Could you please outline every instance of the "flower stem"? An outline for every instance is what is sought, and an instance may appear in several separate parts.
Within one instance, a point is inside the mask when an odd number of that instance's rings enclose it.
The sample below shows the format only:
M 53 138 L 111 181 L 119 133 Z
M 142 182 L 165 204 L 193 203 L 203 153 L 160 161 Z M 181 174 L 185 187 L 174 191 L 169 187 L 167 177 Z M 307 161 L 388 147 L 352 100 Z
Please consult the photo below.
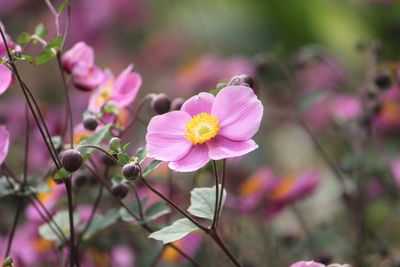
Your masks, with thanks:
M 67 193 L 68 211 L 69 216 L 70 236 L 70 243 L 69 241 L 70 249 L 70 258 L 69 263 L 70 261 L 70 267 L 74 267 L 74 263 L 78 261 L 77 260 L 75 248 L 75 233 L 74 229 L 73 210 L 72 187 L 70 178 L 69 180 L 68 178 L 64 183 L 66 188 Z
M 214 181 L 215 179 L 215 189 L 216 187 L 215 194 L 215 200 L 214 213 L 211 229 L 216 229 L 217 225 L 218 218 L 219 212 L 218 214 L 219 198 L 219 187 L 218 174 L 217 170 L 216 161 L 213 160 L 212 162 Z

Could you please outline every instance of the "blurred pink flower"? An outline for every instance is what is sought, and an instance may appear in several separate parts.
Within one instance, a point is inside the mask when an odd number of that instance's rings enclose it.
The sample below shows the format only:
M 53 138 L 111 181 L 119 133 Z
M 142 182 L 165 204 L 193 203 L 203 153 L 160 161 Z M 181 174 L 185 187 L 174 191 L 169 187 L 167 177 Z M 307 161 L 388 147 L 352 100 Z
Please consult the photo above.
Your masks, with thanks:
M 4 162 L 6 157 L 8 153 L 10 139 L 9 141 L 9 134 L 7 130 L 4 126 L 0 126 L 0 165 Z
M 394 180 L 396 184 L 396 185 L 400 187 L 400 156 L 399 156 L 392 160 L 391 165 L 391 170 Z
M 195 257 L 203 241 L 201 233 L 192 233 L 179 240 L 172 243 L 174 245 L 183 251 L 190 257 Z M 166 247 L 162 255 L 162 259 L 164 262 L 171 263 L 181 263 L 186 261 L 186 259 L 179 253 L 174 249 L 172 247 L 168 246 L 169 247 Z
M 295 80 L 302 92 L 308 93 L 320 90 L 335 89 L 345 80 L 345 73 L 343 69 L 333 57 L 325 53 L 308 49 L 302 49 L 295 57 L 296 70 L 295 75 Z
M 326 265 L 312 261 L 300 261 L 298 262 L 297 262 L 291 265 L 290 267 L 326 267 Z
M 153 117 L 149 123 L 146 137 L 147 147 L 150 157 L 169 162 L 169 167 L 175 171 L 188 172 L 197 170 L 207 164 L 210 159 L 216 160 L 241 156 L 255 150 L 259 146 L 251 139 L 258 130 L 260 125 L 263 113 L 263 106 L 251 88 L 243 86 L 228 86 L 223 89 L 215 96 L 208 93 L 201 93 L 191 98 L 184 103 L 180 111 L 174 111 L 161 115 Z
M 341 95 L 335 95 L 331 101 L 331 105 L 332 113 L 334 118 L 340 121 L 347 121 L 359 118 L 362 112 L 360 100 L 354 96 L 347 94 L 343 94 Z
M 0 65 L 0 95 L 4 93 L 12 84 L 14 80 L 11 70 L 8 69 L 5 65 L 1 64 Z M 7 57 L 7 50 L 4 42 L 2 38 L 0 38 L 0 58 L 4 58 Z M 20 50 L 19 46 L 14 44 L 10 37 L 6 34 L 5 34 L 6 40 L 8 45 L 10 49 Z M 0 20 L 0 26 L 5 33 L 5 30 L 5 29 L 3 25 Z
M 90 98 L 89 103 L 88 109 L 93 112 L 99 112 L 102 106 L 108 102 L 112 102 L 116 107 L 121 108 L 126 107 L 133 102 L 137 94 L 142 83 L 142 79 L 139 73 L 133 71 L 133 66 L 129 65 L 118 77 L 115 81 L 114 77 L 112 73 L 109 69 L 105 69 L 103 80 L 100 85 L 92 94 Z
M 94 64 L 94 52 L 93 48 L 89 46 L 84 42 L 78 42 L 69 50 L 63 54 L 62 61 L 62 65 L 65 71 L 69 73 L 71 73 L 73 69 L 76 65 L 80 64 L 88 66 L 93 66 Z
M 176 79 L 176 88 L 181 91 L 190 93 L 203 91 L 206 88 L 215 88 L 218 83 L 225 80 L 229 80 L 231 77 L 242 74 L 246 74 L 252 77 L 254 77 L 256 73 L 256 67 L 254 63 L 248 59 L 240 57 L 236 57 L 225 59 L 218 58 L 210 55 L 206 55 L 197 59 L 189 64 L 185 65 L 178 71 Z
M 135 265 L 135 256 L 132 251 L 132 248 L 125 246 L 120 246 L 122 245 L 118 246 L 115 246 L 110 253 L 110 255 L 112 266 L 125 267 L 134 267 Z

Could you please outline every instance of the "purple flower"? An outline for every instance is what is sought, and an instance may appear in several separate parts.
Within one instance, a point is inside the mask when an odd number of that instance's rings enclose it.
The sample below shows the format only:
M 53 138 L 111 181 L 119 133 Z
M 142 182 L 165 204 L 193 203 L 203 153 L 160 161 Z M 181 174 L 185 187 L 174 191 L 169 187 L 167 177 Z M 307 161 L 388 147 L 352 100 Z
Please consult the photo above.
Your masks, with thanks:
M 326 267 L 326 265 L 312 261 L 300 261 L 298 262 L 297 262 L 291 265 L 290 267 Z
M 5 65 L 1 64 L 0 65 L 0 95 L 4 93 L 12 84 L 14 80 L 11 70 L 8 69 Z M 5 44 L 2 38 L 0 38 L 0 58 L 4 58 L 7 57 L 7 52 Z M 20 50 L 20 47 L 14 44 L 8 35 L 6 33 L 6 37 L 7 43 L 10 49 Z M 4 32 L 5 30 L 3 25 L 0 21 L 0 27 L 1 27 Z
M 8 132 L 4 126 L 0 126 L 0 165 L 3 163 L 8 153 L 9 145 L 9 134 Z
M 108 68 L 104 72 L 104 76 L 103 80 L 98 89 L 93 92 L 91 96 L 89 101 L 89 105 L 88 110 L 95 112 L 99 112 L 102 106 L 108 102 L 111 102 L 117 106 L 115 107 L 121 108 L 125 107 L 132 103 L 136 96 L 142 83 L 142 79 L 139 73 L 133 71 L 133 66 L 129 65 L 118 77 L 115 81 L 114 77 L 112 73 Z
M 63 57 L 62 58 L 62 65 L 65 71 L 72 74 L 73 68 L 79 64 L 89 66 L 93 66 L 94 64 L 94 52 L 93 48 L 89 46 L 84 42 L 77 42 L 71 49 L 64 53 Z
M 91 91 L 97 88 L 102 81 L 103 79 L 103 73 L 100 68 L 94 65 L 90 66 L 82 63 L 79 63 L 73 68 L 72 73 L 73 82 L 76 88 L 85 91 Z
M 241 156 L 255 150 L 259 146 L 251 139 L 258 130 L 260 125 L 263 113 L 263 106 L 251 88 L 243 86 L 228 86 L 223 89 L 215 96 L 208 93 L 201 93 L 191 98 L 184 103 L 180 111 L 174 111 L 161 115 L 153 117 L 149 123 L 146 137 L 147 147 L 150 157 L 169 162 L 168 167 L 176 171 L 188 172 L 197 170 L 207 164 L 210 159 L 216 160 Z

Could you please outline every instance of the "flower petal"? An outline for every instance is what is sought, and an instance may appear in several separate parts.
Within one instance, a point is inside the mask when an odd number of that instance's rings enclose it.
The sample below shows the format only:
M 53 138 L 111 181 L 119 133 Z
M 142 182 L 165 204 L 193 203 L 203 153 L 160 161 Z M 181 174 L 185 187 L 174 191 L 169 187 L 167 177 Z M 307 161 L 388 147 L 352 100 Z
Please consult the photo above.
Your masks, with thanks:
M 185 125 L 191 119 L 190 115 L 185 112 L 179 111 L 174 111 L 161 115 L 155 116 L 150 121 L 147 130 L 146 140 L 149 158 L 150 156 L 159 160 L 168 161 L 175 161 L 182 158 L 190 151 L 192 144 L 185 138 L 184 134 L 186 130 Z
M 250 139 L 258 131 L 261 121 L 263 113 L 263 106 L 251 88 L 244 86 L 228 86 L 221 90 L 216 97 L 212 109 L 212 114 L 216 115 L 220 122 L 220 126 L 221 128 L 219 134 L 235 141 L 244 141 Z
M 117 83 L 119 79 L 117 79 L 113 93 L 112 100 L 116 103 L 117 107 L 125 107 L 132 103 L 136 96 L 142 83 L 142 79 L 140 75 L 140 74 L 133 72 L 126 76 L 123 83 L 121 84 Z M 117 87 L 118 84 L 121 87 Z
M 177 161 L 173 161 L 168 164 L 169 168 L 176 171 L 184 172 L 188 172 L 195 171 L 201 168 L 208 163 L 209 159 L 208 153 L 208 149 L 207 145 L 194 145 L 196 146 L 192 146 L 192 148 L 186 156 L 181 159 Z
M 11 85 L 13 81 L 13 79 L 12 72 L 4 65 L 0 65 L 0 95 L 4 93 Z
M 7 155 L 9 147 L 9 134 L 5 127 L 4 126 L 0 126 L 0 165 L 3 163 Z
M 215 97 L 212 94 L 203 92 L 199 94 L 192 97 L 185 102 L 182 106 L 181 110 L 186 112 L 190 114 L 192 116 L 194 116 L 200 113 L 205 112 L 210 114 Z
M 207 143 L 209 148 L 209 157 L 214 160 L 218 160 L 226 158 L 230 158 L 244 155 L 258 148 L 258 146 L 252 139 L 244 141 L 233 141 L 226 138 L 222 136 L 218 136 Z

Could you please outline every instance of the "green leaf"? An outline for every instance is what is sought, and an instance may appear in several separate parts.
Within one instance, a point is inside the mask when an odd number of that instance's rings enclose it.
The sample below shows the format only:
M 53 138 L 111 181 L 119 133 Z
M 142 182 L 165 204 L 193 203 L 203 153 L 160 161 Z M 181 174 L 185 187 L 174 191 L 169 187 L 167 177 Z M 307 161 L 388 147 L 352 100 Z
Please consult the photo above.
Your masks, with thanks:
M 117 154 L 118 160 L 118 162 L 122 165 L 128 164 L 131 161 L 130 158 L 126 153 L 121 152 Z
M 27 32 L 22 32 L 19 36 L 17 40 L 18 43 L 22 45 L 26 44 L 30 42 L 31 38 L 30 34 Z
M 130 222 L 135 219 L 127 212 L 127 210 L 123 207 L 122 206 L 119 210 L 119 214 L 122 220 L 126 222 Z M 140 212 L 139 209 L 138 201 L 134 200 L 127 204 L 128 209 L 138 216 L 139 217 Z M 141 200 L 141 205 L 143 208 L 149 198 L 146 197 Z
M 165 244 L 178 240 L 184 237 L 190 233 L 196 231 L 200 230 L 199 228 L 186 218 L 185 218 L 175 221 L 172 225 L 162 228 L 161 230 L 154 232 L 148 236 L 151 238 L 161 241 Z
M 41 65 L 47 62 L 55 57 L 56 53 L 50 49 L 45 48 L 35 59 L 34 62 L 37 65 Z
M 94 133 L 94 134 L 87 138 L 83 140 L 78 144 L 80 145 L 97 145 L 101 143 L 103 139 L 104 139 L 109 136 L 109 135 L 111 124 L 109 124 L 105 126 L 100 130 Z M 93 148 L 79 148 L 79 151 L 82 153 L 90 153 L 95 149 Z
M 159 201 L 161 202 L 157 202 L 152 205 L 146 210 L 145 215 L 146 221 L 152 221 L 158 218 L 171 212 L 171 211 L 170 207 L 165 204 L 166 203 Z
M 60 49 L 62 44 L 63 38 L 63 36 L 58 36 L 49 41 L 48 46 L 47 44 L 47 48 L 53 48 L 57 50 L 58 52 Z
M 58 238 L 59 234 L 56 234 L 53 229 L 56 229 L 56 224 L 63 231 L 64 235 L 68 238 L 70 233 L 69 220 L 69 214 L 67 210 L 63 210 L 58 212 L 53 216 L 53 221 L 50 222 L 42 225 L 39 228 L 39 233 L 42 238 L 47 240 L 54 241 L 62 241 Z M 74 226 L 78 225 L 79 221 L 79 216 L 76 212 L 73 215 Z M 49 226 L 52 225 L 53 227 Z
M 57 11 L 59 15 L 60 14 L 64 11 L 65 7 L 67 7 L 69 4 L 69 0 L 64 0 L 60 6 L 59 7 Z
M 102 215 L 96 215 L 93 219 L 91 223 L 83 237 L 84 241 L 90 238 L 95 234 L 104 229 L 112 225 L 117 221 L 119 217 L 119 213 L 117 209 L 110 209 L 104 216 Z
M 213 89 L 208 92 L 214 95 L 217 95 L 221 89 Z
M 206 187 L 200 188 L 194 188 L 191 192 L 191 204 L 188 209 L 188 212 L 195 216 L 202 218 L 213 220 L 215 208 L 216 186 L 210 188 Z M 222 199 L 221 212 L 226 199 L 226 190 L 224 190 Z M 219 192 L 220 192 L 222 187 L 219 184 Z M 219 198 L 221 194 L 219 193 Z
M 55 174 L 53 179 L 57 182 L 62 181 L 66 178 L 69 177 L 70 173 L 62 167 L 62 168 L 59 169 Z
M 139 164 L 143 162 L 146 158 L 148 153 L 147 149 L 145 147 L 142 147 L 138 148 L 138 149 L 136 154 L 137 158 Z
M 35 29 L 35 35 L 36 35 L 43 39 L 46 37 L 48 31 L 47 30 L 43 23 L 41 23 L 37 25 Z
M 143 177 L 145 177 L 156 169 L 161 165 L 162 161 L 158 160 L 153 160 L 153 161 L 149 163 L 146 167 L 143 172 Z

